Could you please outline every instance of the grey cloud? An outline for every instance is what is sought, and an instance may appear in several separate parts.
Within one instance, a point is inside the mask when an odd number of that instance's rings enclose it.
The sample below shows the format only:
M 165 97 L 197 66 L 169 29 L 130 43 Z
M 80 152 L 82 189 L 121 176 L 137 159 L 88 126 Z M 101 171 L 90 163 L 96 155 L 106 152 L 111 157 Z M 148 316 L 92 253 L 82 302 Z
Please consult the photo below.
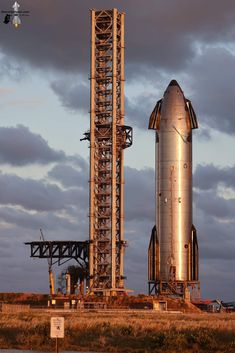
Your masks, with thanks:
M 229 242 L 224 239 L 223 244 L 223 246 L 218 246 L 220 243 L 211 242 L 211 243 L 207 245 L 201 246 L 201 252 L 200 250 L 201 258 L 202 259 L 211 260 L 215 260 L 220 261 L 221 259 L 224 261 L 229 261 L 234 260 L 234 247 L 235 243 L 233 242 Z
M 234 295 L 232 289 L 231 283 L 235 281 L 234 272 L 235 260 L 223 261 L 218 261 L 218 259 L 214 259 L 209 261 L 207 260 L 201 262 L 200 278 L 201 284 L 201 292 L 203 298 L 212 298 L 221 299 L 225 301 L 230 301 L 234 300 Z
M 62 185 L 66 187 L 81 187 L 86 188 L 88 193 L 88 164 L 87 164 L 85 169 L 81 169 L 81 170 L 76 169 L 71 166 L 64 164 L 59 164 L 54 167 L 53 168 L 48 174 L 49 177 L 61 182 Z
M 28 71 L 24 62 L 19 63 L 19 60 L 15 60 L 12 57 L 10 61 L 8 56 L 7 58 L 7 55 L 1 55 L 0 60 L 0 76 L 1 78 L 5 78 L 6 77 L 16 81 L 21 81 L 27 74 L 28 76 Z
M 115 1 L 111 0 L 99 0 L 99 8 L 111 8 L 115 6 L 126 12 L 126 79 L 131 81 L 144 83 L 147 79 L 162 89 L 162 93 L 156 96 L 156 100 L 161 97 L 164 89 L 161 80 L 167 83 L 169 75 L 177 79 L 181 76 L 193 90 L 192 99 L 199 117 L 204 123 L 213 128 L 233 135 L 235 131 L 233 88 L 234 82 L 234 57 L 230 52 L 217 46 L 227 47 L 233 43 L 235 28 L 235 17 L 233 0 L 221 1 L 208 0 L 206 8 L 202 0 L 191 2 L 182 0 L 179 7 L 177 2 L 158 0 L 148 0 L 148 4 L 142 0 Z M 43 70 L 44 74 L 49 70 L 56 69 L 71 76 L 68 80 L 60 79 L 51 83 L 51 87 L 58 96 L 63 106 L 71 110 L 80 109 L 84 112 L 88 112 L 89 108 L 88 80 L 83 78 L 89 76 L 89 62 L 90 28 L 89 8 L 97 8 L 97 0 L 90 0 L 83 2 L 70 0 L 69 5 L 61 0 L 57 0 L 56 9 L 52 2 L 47 4 L 46 11 L 40 0 L 31 1 L 22 0 L 22 8 L 27 8 L 35 15 L 24 19 L 19 33 L 20 40 L 10 26 L 4 26 L 4 31 L 0 32 L 1 49 L 4 56 L 2 60 L 5 72 L 12 73 L 17 77 L 21 66 L 28 62 L 32 66 Z M 139 127 L 146 127 L 145 123 L 154 104 L 155 99 L 150 97 L 136 97 L 134 102 L 127 101 L 127 120 Z M 198 138 L 209 138 L 208 133 L 198 133 Z M 2 7 L 9 8 L 9 1 L 3 0 Z M 198 48 L 202 48 L 201 55 Z M 60 25 L 66 21 L 66 25 Z M 185 73 L 189 75 L 186 79 Z
M 33 133 L 26 127 L 21 125 L 16 126 L 18 127 L 0 127 L 0 163 L 9 164 L 16 166 L 21 166 L 33 163 L 45 164 L 66 159 L 66 154 L 62 151 L 57 151 L 49 147 L 47 141 L 43 139 L 40 135 Z
M 204 191 L 202 192 L 195 192 L 194 195 L 194 200 L 197 208 L 198 208 L 207 214 L 217 218 L 224 219 L 228 219 L 232 220 L 234 219 L 235 209 L 235 199 L 231 198 L 232 199 L 226 199 L 217 195 L 214 191 Z
M 234 167 L 220 168 L 212 165 L 198 165 L 194 175 L 194 184 L 197 188 L 194 192 L 194 224 L 197 229 L 200 253 L 200 261 L 202 269 L 201 274 L 203 278 L 201 280 L 209 293 L 212 286 L 215 293 L 219 291 L 216 288 L 216 284 L 211 282 L 209 287 L 207 280 L 211 280 L 213 273 L 213 266 L 223 266 L 225 273 L 229 271 L 230 263 L 234 258 L 233 251 L 235 244 L 234 238 L 235 210 L 235 199 L 231 194 L 231 198 L 227 199 L 223 197 L 222 188 L 219 195 L 218 188 L 219 185 L 231 188 L 234 187 Z M 219 280 L 226 284 L 225 278 Z M 220 276 L 218 274 L 218 281 Z
M 230 272 L 234 265 L 234 257 L 233 250 L 235 246 L 234 233 L 234 227 L 235 221 L 234 216 L 234 212 L 230 211 L 231 204 L 229 201 L 217 196 L 215 190 L 207 192 L 203 191 L 196 194 L 196 200 L 194 204 L 194 224 L 197 230 L 197 234 L 199 245 L 199 257 L 200 269 L 199 273 L 200 277 L 202 293 L 203 297 L 217 298 L 222 298 L 225 300 L 231 300 L 231 291 L 229 287 L 229 283 L 234 280 L 234 271 Z M 235 204 L 233 199 L 233 208 Z
M 235 79 L 234 67 L 235 63 L 235 56 L 227 50 L 223 48 L 219 48 L 207 47 L 203 52 L 192 64 L 189 74 L 191 78 L 190 87 L 191 85 L 193 91 L 192 100 L 200 122 L 200 121 L 209 128 L 231 134 L 235 134 L 235 117 L 234 113 L 235 109 L 235 104 L 233 90 Z
M 127 221 L 135 219 L 135 220 L 146 219 L 154 223 L 154 218 L 155 210 L 154 212 L 155 202 L 155 195 L 154 191 L 155 175 L 153 169 L 149 168 L 138 170 L 134 168 L 126 167 L 125 170 L 125 200 L 126 214 L 125 218 Z
M 199 141 L 203 141 L 201 142 L 207 141 L 207 142 L 212 139 L 210 131 L 206 128 L 200 126 L 199 129 L 199 130 L 195 136 L 195 138 Z
M 182 0 L 179 7 L 179 3 L 168 0 L 148 0 L 147 6 L 144 0 L 117 1 L 113 0 L 99 0 L 98 9 L 116 7 L 126 12 L 126 30 L 127 62 L 142 63 L 155 67 L 178 70 L 184 68 L 195 54 L 194 42 L 201 41 L 220 42 L 224 40 L 233 41 L 235 17 L 234 12 L 234 4 L 232 0 L 223 1 L 219 0 L 214 1 L 209 0 L 206 7 L 202 0 L 190 3 L 186 0 Z M 0 35 L 1 48 L 3 52 L 14 57 L 22 58 L 31 64 L 40 68 L 44 67 L 55 67 L 60 69 L 73 71 L 83 69 L 88 73 L 89 57 L 89 27 L 90 23 L 89 8 L 97 8 L 97 0 L 89 0 L 85 2 L 69 1 L 69 5 L 61 0 L 56 1 L 56 10 L 53 2 L 48 2 L 46 7 L 42 5 L 41 0 L 21 0 L 22 8 L 30 10 L 32 15 L 28 18 L 23 19 L 20 35 L 20 40 L 10 26 L 5 26 Z M 8 0 L 2 0 L 1 6 L 6 9 L 10 6 Z
M 128 289 L 134 289 L 136 293 L 147 293 L 147 254 L 150 236 L 154 221 L 150 221 L 148 218 L 142 219 L 144 218 L 138 219 L 137 217 L 134 219 L 125 221 L 125 237 L 128 241 L 129 245 L 125 253 L 125 275 L 127 276 L 127 280 L 126 284 Z
M 125 102 L 126 103 L 125 107 L 127 119 L 126 118 L 127 123 L 138 127 L 147 130 L 149 118 L 151 113 L 154 108 L 156 103 L 156 97 L 158 96 L 152 93 L 147 93 L 146 91 L 146 93 L 136 97 L 132 100 L 128 99 L 128 97 L 126 97 Z
M 80 155 L 79 154 L 75 154 L 73 155 L 67 155 L 66 158 L 66 163 L 70 164 L 79 169 L 80 170 L 84 170 L 85 172 L 87 171 L 89 167 L 88 165 L 88 161 Z
M 81 204 L 81 207 L 86 204 L 86 196 L 83 190 L 74 189 L 62 191 L 57 185 L 42 183 L 44 182 L 31 179 L 24 179 L 12 174 L 0 174 L 0 186 L 1 190 L 0 199 L 0 205 L 17 205 L 21 206 L 26 209 L 31 210 L 41 211 L 60 210 L 65 209 L 67 205 L 76 205 Z
M 194 224 L 197 230 L 198 238 L 199 239 L 200 257 L 203 261 L 209 259 L 227 260 L 227 259 L 231 258 L 232 249 L 233 249 L 235 245 L 234 236 L 234 219 L 222 221 L 213 215 L 198 207 L 194 211 Z
M 51 83 L 52 90 L 56 93 L 60 100 L 62 105 L 66 108 L 72 111 L 76 110 L 80 110 L 88 114 L 89 108 L 89 85 L 84 82 L 80 77 L 71 79 L 67 77 L 63 78 L 65 79 L 58 80 Z M 80 83 L 76 83 L 80 81 Z
M 206 165 L 199 165 L 198 164 L 194 173 L 194 186 L 199 189 L 204 190 L 216 189 L 219 184 L 222 184 L 228 187 L 235 189 L 235 166 L 223 168 L 216 166 L 212 164 Z
M 1 259 L 7 259 L 11 256 L 11 252 L 7 249 L 3 248 L 5 249 L 1 248 L 3 249 L 0 249 L 0 255 Z
M 185 68 L 196 54 L 196 44 L 200 42 L 218 43 L 217 42 L 232 40 L 234 33 L 234 24 L 232 18 L 234 18 L 233 4 L 231 0 L 224 5 L 222 1 L 210 2 L 210 0 L 206 9 L 202 1 L 193 2 L 183 1 L 179 3 L 170 1 L 154 1 L 148 2 L 148 8 L 144 1 L 140 1 L 136 4 L 138 11 L 133 13 L 133 18 L 130 19 L 130 24 L 134 29 L 127 28 L 127 36 L 128 48 L 130 52 L 131 61 L 144 63 L 151 66 L 149 72 L 152 72 L 154 67 L 158 67 L 172 71 L 178 71 Z M 127 21 L 129 13 L 127 10 Z M 145 25 L 142 25 L 142 20 Z
M 30 213 L 24 210 L 16 209 L 13 207 L 0 207 L 0 221 L 3 221 L 8 224 L 17 226 L 17 227 L 29 229 L 34 230 L 38 230 L 42 228 L 46 231 L 50 230 L 54 230 L 63 229 L 67 231 L 69 230 L 75 231 L 79 226 L 78 217 L 71 219 L 71 215 L 68 213 L 64 214 L 63 216 L 57 215 L 53 212 L 44 212 Z M 78 216 L 78 210 L 77 213 Z
M 48 266 L 46 261 L 39 261 L 35 262 L 30 259 L 30 252 L 28 248 L 24 245 L 24 241 L 27 241 L 27 229 L 24 229 L 16 227 L 12 227 L 11 229 L 1 229 L 1 239 L 6 237 L 11 245 L 11 247 L 8 251 L 8 257 L 2 258 L 0 256 L 0 290 L 3 292 L 22 292 L 27 290 L 33 292 L 40 290 L 40 285 L 42 292 L 43 283 L 47 284 L 47 276 Z M 47 289 L 46 284 L 44 289 Z M 34 270 L 32 273 L 32 267 Z M 31 284 L 33 286 L 30 288 Z

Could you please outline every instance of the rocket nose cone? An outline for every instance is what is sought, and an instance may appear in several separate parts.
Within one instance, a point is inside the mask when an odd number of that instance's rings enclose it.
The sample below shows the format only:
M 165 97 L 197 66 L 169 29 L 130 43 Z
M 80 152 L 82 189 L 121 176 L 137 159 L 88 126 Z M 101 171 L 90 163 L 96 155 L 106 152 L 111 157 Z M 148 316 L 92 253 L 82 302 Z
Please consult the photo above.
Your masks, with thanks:
M 176 86 L 180 87 L 177 81 L 175 80 L 171 80 L 171 83 L 170 81 L 169 86 Z
M 171 80 L 171 81 L 168 86 L 169 87 L 175 86 L 179 88 L 182 93 L 183 93 L 183 92 L 180 86 L 176 80 Z

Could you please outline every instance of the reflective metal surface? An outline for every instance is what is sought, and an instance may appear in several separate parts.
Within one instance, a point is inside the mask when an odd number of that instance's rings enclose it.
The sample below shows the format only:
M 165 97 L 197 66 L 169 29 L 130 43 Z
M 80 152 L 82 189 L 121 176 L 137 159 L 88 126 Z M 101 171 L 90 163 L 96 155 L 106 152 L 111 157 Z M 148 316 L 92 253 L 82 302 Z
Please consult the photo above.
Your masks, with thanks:
M 192 236 L 192 168 L 192 128 L 197 128 L 197 123 L 196 116 L 190 102 L 186 99 L 180 87 L 177 82 L 172 80 L 165 92 L 163 99 L 157 102 L 155 109 L 150 117 L 149 128 L 157 130 L 156 157 L 156 240 L 159 245 L 159 250 L 156 256 L 156 263 L 159 267 L 154 271 L 157 275 L 154 279 L 169 282 L 199 280 L 193 277 L 192 273 L 198 273 L 192 266 L 197 266 L 197 259 L 192 259 L 190 253 L 192 246 L 191 242 Z

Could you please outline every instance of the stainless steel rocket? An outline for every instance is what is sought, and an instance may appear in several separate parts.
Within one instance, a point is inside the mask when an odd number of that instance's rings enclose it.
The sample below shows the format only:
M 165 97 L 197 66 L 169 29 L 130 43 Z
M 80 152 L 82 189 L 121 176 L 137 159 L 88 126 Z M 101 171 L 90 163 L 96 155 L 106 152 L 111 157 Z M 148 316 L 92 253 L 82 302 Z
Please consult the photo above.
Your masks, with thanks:
M 196 230 L 192 223 L 192 130 L 198 127 L 196 115 L 190 101 L 184 97 L 183 91 L 175 80 L 172 80 L 166 90 L 162 99 L 158 101 L 150 117 L 149 124 L 149 129 L 156 129 L 156 225 L 152 231 L 149 247 L 148 259 L 149 269 L 149 285 L 155 287 L 156 292 L 161 292 L 164 288 L 171 292 L 170 287 L 183 293 L 186 287 L 190 287 L 190 283 L 197 283 L 198 279 L 198 245 L 197 241 Z

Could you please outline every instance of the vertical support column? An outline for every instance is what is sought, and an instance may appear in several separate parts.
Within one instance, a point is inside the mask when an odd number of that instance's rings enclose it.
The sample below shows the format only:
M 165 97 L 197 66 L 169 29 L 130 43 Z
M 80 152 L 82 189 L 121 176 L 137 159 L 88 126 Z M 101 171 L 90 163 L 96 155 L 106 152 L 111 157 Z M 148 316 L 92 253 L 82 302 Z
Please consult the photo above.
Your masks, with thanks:
M 91 74 L 90 81 L 90 189 L 89 212 L 89 237 L 90 241 L 89 250 L 89 287 L 92 287 L 93 283 L 94 269 L 94 190 L 95 186 L 94 181 L 94 176 L 95 168 L 94 164 L 95 156 L 95 135 L 94 137 L 95 129 L 95 10 L 91 10 L 91 53 L 90 64 L 91 62 L 90 70 Z
M 117 138 L 116 140 L 117 134 L 117 10 L 113 8 L 113 60 L 112 67 L 113 71 L 112 82 L 112 224 L 111 247 L 111 263 L 112 261 L 111 270 L 112 274 L 111 275 L 111 285 L 112 289 L 116 288 L 116 220 L 116 210 L 117 206 L 116 197 L 116 177 L 117 155 Z
M 132 145 L 132 128 L 124 125 L 124 14 L 115 10 L 91 10 L 91 70 L 90 87 L 91 91 L 90 100 L 90 182 L 90 239 L 89 256 L 90 292 L 95 294 L 110 295 L 125 291 L 123 282 L 124 234 L 123 224 L 124 218 L 124 149 Z
M 124 248 L 123 244 L 124 238 L 124 149 L 121 149 L 120 156 L 120 244 L 119 242 L 120 250 L 120 278 L 119 283 L 122 288 L 124 285 L 123 277 L 124 275 Z M 124 42 L 124 21 L 125 15 L 123 12 L 121 15 L 121 40 L 120 42 L 121 46 L 120 51 L 121 49 L 121 61 L 120 66 L 121 66 L 120 89 L 120 125 L 124 125 L 124 84 L 125 77 L 124 76 L 124 47 L 125 49 Z

